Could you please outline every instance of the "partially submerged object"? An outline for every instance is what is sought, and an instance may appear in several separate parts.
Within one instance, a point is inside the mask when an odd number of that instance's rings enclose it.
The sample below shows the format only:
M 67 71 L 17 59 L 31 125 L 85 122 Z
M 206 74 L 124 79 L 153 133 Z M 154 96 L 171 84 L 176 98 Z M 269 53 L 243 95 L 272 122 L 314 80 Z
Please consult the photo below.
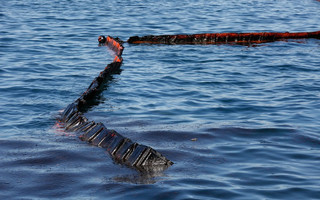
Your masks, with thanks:
M 320 30 L 315 32 L 303 32 L 291 33 L 287 32 L 283 33 L 277 32 L 272 32 L 250 33 L 206 33 L 202 34 L 182 35 L 181 34 L 177 35 L 149 35 L 141 37 L 137 36 L 130 37 L 127 42 L 133 44 L 140 44 L 144 43 L 153 44 L 239 44 L 244 45 L 261 43 L 278 41 L 279 40 L 292 39 L 315 38 L 320 39 Z
M 86 91 L 75 101 L 67 106 L 60 116 L 59 121 L 64 126 L 65 130 L 75 132 L 80 135 L 81 139 L 93 145 L 101 147 L 107 150 L 113 159 L 118 162 L 143 172 L 157 172 L 165 170 L 174 163 L 152 148 L 132 141 L 113 130 L 106 128 L 104 124 L 88 120 L 81 112 L 90 106 L 90 102 L 93 101 L 102 90 L 103 85 L 111 75 L 119 71 L 122 63 L 123 42 L 118 38 L 113 38 L 109 36 L 100 36 L 98 39 L 100 45 L 108 46 L 114 53 L 115 57 L 112 63 L 108 64 L 105 68 L 92 82 Z M 147 43 L 154 44 L 243 44 L 245 45 L 257 43 L 271 42 L 280 40 L 289 39 L 315 38 L 320 39 L 320 31 L 315 32 L 285 33 L 273 33 L 269 32 L 259 33 L 215 33 L 184 35 L 162 35 L 156 36 L 152 35 L 140 37 L 136 36 L 129 38 L 127 42 L 135 44 Z
M 94 99 L 101 91 L 103 83 L 113 74 L 119 70 L 122 63 L 122 52 L 124 48 L 120 39 L 116 38 L 100 36 L 98 40 L 99 40 L 100 45 L 107 45 L 115 54 L 115 58 L 113 62 L 109 64 L 105 68 L 92 82 L 86 91 L 75 101 L 67 106 L 67 107 L 62 113 L 59 120 L 62 125 L 64 126 L 66 131 L 71 131 L 75 132 L 79 135 L 81 140 L 86 141 L 90 144 L 104 148 L 111 156 L 114 160 L 120 163 L 136 169 L 143 172 L 158 172 L 167 168 L 173 164 L 171 161 L 152 148 L 132 141 L 113 130 L 108 129 L 104 124 L 90 121 L 83 115 L 81 111 L 88 107 L 88 102 Z

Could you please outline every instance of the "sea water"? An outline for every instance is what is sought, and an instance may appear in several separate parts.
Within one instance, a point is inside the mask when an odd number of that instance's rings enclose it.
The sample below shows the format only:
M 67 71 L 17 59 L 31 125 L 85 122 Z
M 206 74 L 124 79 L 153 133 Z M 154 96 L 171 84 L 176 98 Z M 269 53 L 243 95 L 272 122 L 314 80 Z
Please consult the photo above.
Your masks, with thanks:
M 122 73 L 113 75 L 96 102 L 85 114 L 88 119 L 103 123 L 108 127 L 139 143 L 150 146 L 160 152 L 176 164 L 159 174 L 143 174 L 114 162 L 104 150 L 81 141 L 75 133 L 67 133 L 54 128 L 57 115 L 70 103 L 77 99 L 106 65 L 112 61 L 113 54 L 105 47 L 99 47 L 97 41 L 98 35 L 110 35 L 125 40 L 132 36 L 141 36 L 153 34 L 182 34 L 236 32 L 299 32 L 320 30 L 320 2 L 315 0 L 291 1 L 287 0 L 275 1 L 258 0 L 222 1 L 191 0 L 187 1 L 84 1 L 77 0 L 42 1 L 11 1 L 0 2 L 0 199 L 228 199 L 320 199 L 320 193 L 320 41 L 315 39 L 288 40 L 249 46 L 229 45 L 124 45 Z

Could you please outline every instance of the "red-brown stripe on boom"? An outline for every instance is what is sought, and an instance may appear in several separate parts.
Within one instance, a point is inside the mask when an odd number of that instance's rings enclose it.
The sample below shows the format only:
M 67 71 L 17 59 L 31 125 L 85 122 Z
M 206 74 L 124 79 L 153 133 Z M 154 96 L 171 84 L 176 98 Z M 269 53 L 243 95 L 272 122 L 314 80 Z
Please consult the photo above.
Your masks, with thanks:
M 206 33 L 202 34 L 182 35 L 158 35 L 160 36 L 150 35 L 141 37 L 135 36 L 129 38 L 127 42 L 129 43 L 136 44 L 146 43 L 153 44 L 242 44 L 263 43 L 270 42 L 287 39 L 315 38 L 320 39 L 320 30 L 315 32 L 303 32 L 291 33 L 287 32 L 283 33 L 277 32 L 272 32 L 250 33 Z

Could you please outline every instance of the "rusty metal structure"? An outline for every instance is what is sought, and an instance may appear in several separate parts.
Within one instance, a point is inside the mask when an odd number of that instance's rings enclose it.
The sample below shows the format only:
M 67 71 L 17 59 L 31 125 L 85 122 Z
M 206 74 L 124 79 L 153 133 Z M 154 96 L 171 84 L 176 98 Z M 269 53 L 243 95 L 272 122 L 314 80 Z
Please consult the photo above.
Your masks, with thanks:
M 100 45 L 105 45 L 112 49 L 115 54 L 114 61 L 106 66 L 104 70 L 94 79 L 86 91 L 76 100 L 73 103 L 69 104 L 61 114 L 59 118 L 59 124 L 63 126 L 67 132 L 76 132 L 80 139 L 96 146 L 104 148 L 116 162 L 123 164 L 136 169 L 142 172 L 158 172 L 170 167 L 173 163 L 158 152 L 152 148 L 132 141 L 113 130 L 108 129 L 104 124 L 88 120 L 81 111 L 86 109 L 94 98 L 102 91 L 102 87 L 109 77 L 120 69 L 122 62 L 122 58 L 121 56 L 124 48 L 120 39 L 116 38 L 100 36 L 98 40 Z
M 152 44 L 168 44 L 172 45 L 177 44 L 205 44 L 203 45 L 210 44 L 234 44 L 247 45 L 278 41 L 281 40 L 294 39 L 313 38 L 320 39 L 320 30 L 315 32 L 303 32 L 291 33 L 287 32 L 283 33 L 275 32 L 248 33 L 206 33 L 202 34 L 182 35 L 149 35 L 141 37 L 137 36 L 130 37 L 126 42 L 133 44 L 141 44 L 145 43 Z

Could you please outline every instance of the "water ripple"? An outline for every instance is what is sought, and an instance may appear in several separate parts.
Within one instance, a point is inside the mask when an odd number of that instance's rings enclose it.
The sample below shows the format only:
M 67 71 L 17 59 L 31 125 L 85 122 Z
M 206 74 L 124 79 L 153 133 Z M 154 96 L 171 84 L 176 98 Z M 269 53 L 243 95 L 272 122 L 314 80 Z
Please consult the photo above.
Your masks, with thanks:
M 0 159 L 0 199 L 101 199 L 107 197 L 111 199 L 319 199 L 320 183 L 318 162 L 320 145 L 319 133 L 320 93 L 320 41 L 315 39 L 281 41 L 248 47 L 237 45 L 125 45 L 121 75 L 114 75 L 95 105 L 85 115 L 90 119 L 103 122 L 133 140 L 153 147 L 176 163 L 162 174 L 142 174 L 113 162 L 104 150 L 82 142 L 73 134 L 69 134 L 53 128 L 57 112 L 76 99 L 88 86 L 92 80 L 112 59 L 107 50 L 97 46 L 97 37 L 103 33 L 118 37 L 124 40 L 133 35 L 163 34 L 189 34 L 210 32 L 315 31 L 319 30 L 319 2 L 311 0 L 298 1 L 222 1 L 156 1 L 89 1 L 17 1 L 1 1 L 0 16 Z

